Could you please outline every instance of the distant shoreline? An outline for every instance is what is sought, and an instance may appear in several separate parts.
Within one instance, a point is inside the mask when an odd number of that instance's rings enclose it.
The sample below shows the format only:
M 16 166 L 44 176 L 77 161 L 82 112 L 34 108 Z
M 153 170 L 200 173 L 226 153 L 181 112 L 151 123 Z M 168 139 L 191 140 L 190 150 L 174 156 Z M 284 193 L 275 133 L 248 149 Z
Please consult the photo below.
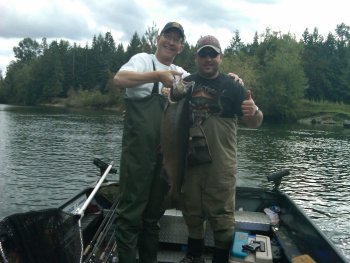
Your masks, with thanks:
M 326 110 L 325 108 L 320 109 L 316 109 L 312 105 L 313 110 L 308 110 L 307 108 L 303 111 L 303 106 L 301 111 L 305 113 L 303 117 L 298 118 L 296 121 L 298 123 L 307 125 L 328 126 L 339 127 L 350 128 L 350 114 L 345 113 L 344 110 L 338 110 L 330 109 Z M 56 98 L 50 103 L 46 103 L 40 104 L 40 106 L 55 107 L 63 108 L 90 109 L 96 109 L 116 112 L 121 113 L 123 112 L 122 106 L 117 107 L 104 107 L 98 108 L 91 106 L 71 106 L 66 103 L 68 99 L 62 98 Z M 317 115 L 317 110 L 319 112 Z

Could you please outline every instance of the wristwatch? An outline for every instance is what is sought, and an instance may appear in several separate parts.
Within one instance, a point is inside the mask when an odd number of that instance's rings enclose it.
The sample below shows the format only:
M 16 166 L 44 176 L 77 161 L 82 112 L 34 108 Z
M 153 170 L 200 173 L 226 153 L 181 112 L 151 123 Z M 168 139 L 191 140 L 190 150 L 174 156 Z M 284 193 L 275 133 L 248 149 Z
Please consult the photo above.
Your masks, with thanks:
M 253 116 L 256 117 L 259 113 L 260 111 L 259 107 L 255 105 L 256 106 L 256 110 Z

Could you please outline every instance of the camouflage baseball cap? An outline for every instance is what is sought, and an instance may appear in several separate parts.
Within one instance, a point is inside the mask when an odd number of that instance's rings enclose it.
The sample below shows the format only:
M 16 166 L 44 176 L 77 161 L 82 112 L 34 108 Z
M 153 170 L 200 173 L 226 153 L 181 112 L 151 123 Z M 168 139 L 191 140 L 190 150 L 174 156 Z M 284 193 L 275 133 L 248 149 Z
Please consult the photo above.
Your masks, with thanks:
M 182 38 L 185 38 L 184 30 L 181 24 L 180 24 L 176 22 L 168 22 L 164 27 L 161 32 L 161 34 L 172 28 L 178 29 L 178 31 L 179 31 Z
M 197 42 L 196 49 L 197 49 L 197 53 L 201 51 L 203 48 L 208 47 L 212 48 L 213 49 L 218 53 L 221 54 L 221 47 L 219 42 L 218 39 L 213 36 L 209 35 L 208 35 L 200 38 Z

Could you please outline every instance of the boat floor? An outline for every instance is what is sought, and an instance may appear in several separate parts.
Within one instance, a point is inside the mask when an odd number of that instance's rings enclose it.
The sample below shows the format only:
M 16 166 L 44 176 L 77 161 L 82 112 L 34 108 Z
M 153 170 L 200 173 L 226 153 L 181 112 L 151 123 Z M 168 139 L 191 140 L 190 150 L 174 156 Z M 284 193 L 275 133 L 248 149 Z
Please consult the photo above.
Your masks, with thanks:
M 283 193 L 274 191 L 267 191 L 262 189 L 241 187 L 237 188 L 236 197 L 236 208 L 235 215 L 236 231 L 241 232 L 247 232 L 252 236 L 256 235 L 268 237 L 271 243 L 271 251 L 272 259 L 268 262 L 279 263 L 291 262 L 292 258 L 299 255 L 309 255 L 318 262 L 348 262 L 339 255 L 332 245 L 293 202 Z M 158 255 L 158 263 L 177 263 L 186 255 L 188 232 L 181 211 L 173 209 L 166 211 L 160 222 L 160 245 Z M 84 230 L 86 239 L 84 243 L 89 244 L 103 218 L 108 218 L 109 212 L 113 210 L 102 204 L 98 213 L 91 216 L 92 218 L 86 217 L 86 229 Z M 213 234 L 209 223 L 206 227 L 205 240 L 206 251 L 205 256 L 205 262 L 211 262 L 214 243 Z M 279 207 L 281 212 L 279 213 L 280 223 L 278 227 L 272 227 L 270 219 L 263 209 L 273 206 Z M 73 207 L 77 205 L 73 202 L 69 202 L 65 206 Z M 101 195 L 96 200 L 96 204 L 101 205 Z M 112 253 L 111 257 L 116 260 L 116 254 Z M 106 236 L 116 235 L 111 233 Z M 112 232 L 116 228 L 111 228 Z
M 160 249 L 160 251 L 158 253 L 158 263 L 176 263 L 183 259 L 185 257 L 186 253 L 185 251 L 176 251 L 168 249 Z M 211 253 L 206 252 L 204 256 L 205 260 L 206 263 L 211 263 L 211 259 L 212 259 Z

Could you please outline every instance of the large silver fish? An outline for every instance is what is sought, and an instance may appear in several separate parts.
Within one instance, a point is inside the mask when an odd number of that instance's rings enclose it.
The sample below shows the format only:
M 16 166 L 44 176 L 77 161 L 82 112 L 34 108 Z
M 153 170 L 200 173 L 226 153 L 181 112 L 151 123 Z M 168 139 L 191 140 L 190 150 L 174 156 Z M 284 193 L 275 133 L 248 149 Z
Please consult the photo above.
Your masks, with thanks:
M 163 117 L 161 122 L 160 139 L 161 149 L 163 156 L 163 161 L 162 176 L 168 183 L 170 188 L 166 197 L 163 203 L 163 208 L 167 209 L 172 208 L 180 208 L 180 193 L 186 167 L 186 162 L 189 134 L 189 99 L 186 95 L 187 90 L 195 83 L 193 82 L 184 82 L 181 78 L 179 81 L 175 82 L 169 94 L 168 101 L 163 113 Z

